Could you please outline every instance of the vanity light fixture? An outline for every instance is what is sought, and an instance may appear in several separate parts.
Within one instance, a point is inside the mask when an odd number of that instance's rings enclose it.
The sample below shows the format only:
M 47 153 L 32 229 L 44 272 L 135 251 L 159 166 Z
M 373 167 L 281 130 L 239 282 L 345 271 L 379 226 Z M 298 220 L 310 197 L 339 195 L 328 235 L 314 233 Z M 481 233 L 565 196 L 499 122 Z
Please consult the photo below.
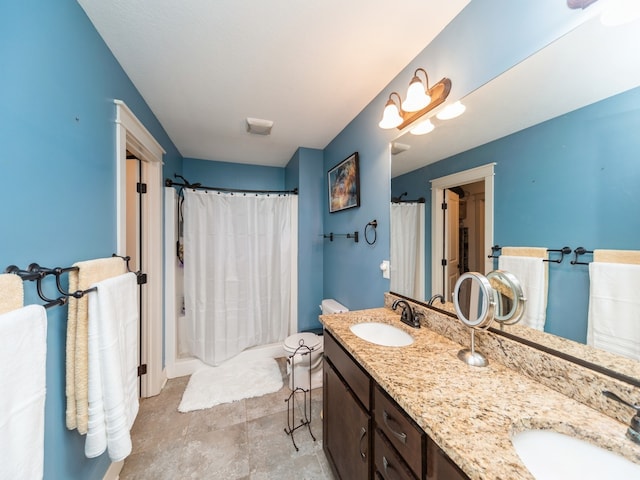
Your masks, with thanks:
M 413 112 L 418 111 L 426 107 L 431 101 L 431 97 L 429 94 L 428 76 L 426 71 L 422 68 L 417 68 L 408 88 L 406 98 L 402 103 L 402 109 L 406 112 Z M 426 87 L 418 76 L 418 72 L 423 72 L 426 80 Z
M 453 103 L 444 107 L 441 111 L 436 114 L 436 118 L 443 120 L 447 120 L 455 118 L 461 115 L 467 109 L 459 100 Z
M 385 106 L 382 119 L 379 123 L 379 127 L 383 129 L 388 129 L 397 128 L 401 130 L 415 121 L 444 102 L 448 96 L 451 89 L 451 82 L 448 78 L 444 78 L 437 83 L 432 87 L 428 87 L 428 79 L 426 71 L 421 68 L 417 68 L 408 88 L 407 99 L 403 102 L 400 96 L 397 92 L 391 92 Z M 427 82 L 426 87 L 418 76 L 419 71 L 423 71 Z M 397 96 L 397 101 L 393 98 Z
M 410 131 L 411 134 L 416 135 L 423 135 L 429 133 L 434 130 L 435 127 L 429 118 L 425 120 L 420 122 L 414 127 Z

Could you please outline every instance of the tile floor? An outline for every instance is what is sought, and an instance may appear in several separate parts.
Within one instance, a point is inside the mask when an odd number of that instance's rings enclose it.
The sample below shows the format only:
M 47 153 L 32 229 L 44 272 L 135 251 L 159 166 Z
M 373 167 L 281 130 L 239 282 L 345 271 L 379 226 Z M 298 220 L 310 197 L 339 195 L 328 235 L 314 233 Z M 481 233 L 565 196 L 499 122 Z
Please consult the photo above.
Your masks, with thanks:
M 334 480 L 322 448 L 322 422 L 320 416 L 322 401 L 322 389 L 312 390 L 312 418 L 311 429 L 317 440 L 313 441 L 306 428 L 295 430 L 294 435 L 299 451 L 295 450 L 290 437 L 284 430 L 287 425 L 287 398 L 290 392 L 284 373 L 284 359 L 278 362 L 283 372 L 284 386 L 280 391 L 260 397 L 219 405 L 209 409 L 180 414 L 177 409 L 188 381 L 188 376 L 169 380 L 160 395 L 141 401 L 140 409 L 132 431 L 133 453 L 126 459 L 120 475 L 120 480 L 145 479 L 161 479 L 288 480 Z M 302 416 L 299 412 L 296 416 L 297 423 Z

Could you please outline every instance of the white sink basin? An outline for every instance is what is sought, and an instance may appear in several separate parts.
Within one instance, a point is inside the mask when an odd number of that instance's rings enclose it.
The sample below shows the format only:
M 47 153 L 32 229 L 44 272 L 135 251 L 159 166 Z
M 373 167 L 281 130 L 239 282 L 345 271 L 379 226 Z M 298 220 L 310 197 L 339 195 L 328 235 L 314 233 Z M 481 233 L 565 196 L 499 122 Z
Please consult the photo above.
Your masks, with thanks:
M 402 330 L 391 325 L 375 322 L 354 324 L 349 328 L 355 335 L 371 343 L 386 346 L 399 347 L 411 345 L 414 341 L 413 337 Z
M 592 479 L 640 479 L 640 465 L 634 463 L 621 456 L 580 439 L 548 430 L 529 430 L 518 433 L 512 438 L 512 442 L 518 454 L 527 468 L 537 480 L 556 479 L 568 480 L 573 479 L 587 480 Z

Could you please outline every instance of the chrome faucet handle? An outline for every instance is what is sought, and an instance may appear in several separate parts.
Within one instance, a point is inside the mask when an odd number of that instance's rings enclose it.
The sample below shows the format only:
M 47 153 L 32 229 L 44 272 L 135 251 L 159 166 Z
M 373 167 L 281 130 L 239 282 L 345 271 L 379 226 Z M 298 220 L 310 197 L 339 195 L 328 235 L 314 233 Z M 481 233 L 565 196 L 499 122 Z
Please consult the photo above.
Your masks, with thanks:
M 635 443 L 640 444 L 640 404 L 633 404 L 624 400 L 617 395 L 612 392 L 608 391 L 601 392 L 607 397 L 634 409 L 635 413 L 631 420 L 630 419 L 630 424 L 627 430 L 627 436 Z

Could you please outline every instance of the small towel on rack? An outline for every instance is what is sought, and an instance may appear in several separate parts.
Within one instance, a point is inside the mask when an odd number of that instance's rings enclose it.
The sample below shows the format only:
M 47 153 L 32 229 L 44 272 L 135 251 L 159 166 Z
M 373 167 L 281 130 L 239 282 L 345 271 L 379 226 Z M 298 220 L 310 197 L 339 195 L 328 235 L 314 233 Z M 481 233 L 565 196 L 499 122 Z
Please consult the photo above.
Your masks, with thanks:
M 0 315 L 0 385 L 2 389 L 0 396 L 0 479 L 41 479 L 43 475 L 44 441 L 44 411 L 46 391 L 46 359 L 47 317 L 44 307 L 37 305 L 31 305 Z
M 66 425 L 69 430 L 77 428 L 79 433 L 86 434 L 88 426 L 88 356 L 87 352 L 88 344 L 88 297 L 77 298 L 69 297 L 66 349 L 66 395 L 67 399 L 66 416 Z M 80 262 L 72 265 L 80 269 L 69 273 L 69 292 L 89 289 L 92 284 L 126 273 L 126 265 L 121 257 L 110 257 Z
M 23 307 L 23 280 L 17 274 L 0 274 L 0 314 L 6 313 Z
M 634 250 L 607 250 L 599 249 L 593 251 L 593 262 L 610 263 L 616 263 L 640 265 L 640 251 Z
M 543 331 L 546 320 L 547 296 L 548 288 L 548 263 L 541 261 L 547 257 L 547 249 L 535 247 L 503 247 L 498 263 L 500 269 L 512 273 L 520 281 L 526 301 L 524 314 L 520 323 L 538 330 Z
M 637 314 L 640 309 L 640 297 L 637 293 L 640 289 L 640 265 L 633 265 L 617 263 L 603 263 L 594 261 L 589 264 L 590 286 L 587 340 L 587 344 L 640 361 L 640 319 Z
M 88 430 L 85 443 L 85 455 L 89 458 L 97 457 L 107 450 L 110 458 L 113 462 L 121 461 L 129 455 L 132 447 L 130 431 L 139 409 L 137 376 L 138 354 L 137 332 L 138 324 L 137 281 L 135 273 L 127 273 L 95 284 L 97 292 L 89 292 L 89 389 Z

